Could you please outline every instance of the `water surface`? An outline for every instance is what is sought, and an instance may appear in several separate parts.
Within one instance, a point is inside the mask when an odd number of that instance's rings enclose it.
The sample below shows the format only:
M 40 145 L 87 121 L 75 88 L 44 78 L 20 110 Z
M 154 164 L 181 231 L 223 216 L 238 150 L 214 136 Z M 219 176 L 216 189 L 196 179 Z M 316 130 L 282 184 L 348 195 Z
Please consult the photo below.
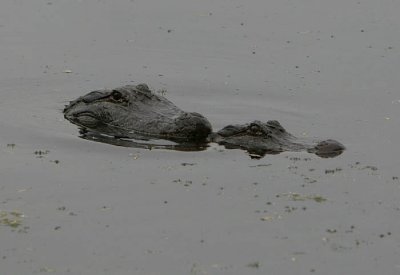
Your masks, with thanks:
M 395 1 L 248 1 L 106 1 L 21 1 L 3 0 L 0 5 L 0 212 L 0 265 L 3 274 L 53 273 L 58 274 L 377 274 L 399 274 L 400 218 L 399 183 L 400 151 L 398 144 L 400 103 L 399 54 L 399 3 Z M 337 139 L 348 148 L 343 155 L 333 159 L 323 159 L 308 153 L 284 153 L 253 160 L 241 150 L 227 150 L 215 144 L 202 151 L 186 152 L 157 149 L 128 148 L 79 139 L 78 129 L 63 118 L 61 110 L 67 102 L 92 90 L 141 82 L 147 83 L 154 89 L 166 89 L 168 98 L 184 110 L 199 112 L 208 118 L 216 131 L 227 124 L 276 119 L 294 135 Z

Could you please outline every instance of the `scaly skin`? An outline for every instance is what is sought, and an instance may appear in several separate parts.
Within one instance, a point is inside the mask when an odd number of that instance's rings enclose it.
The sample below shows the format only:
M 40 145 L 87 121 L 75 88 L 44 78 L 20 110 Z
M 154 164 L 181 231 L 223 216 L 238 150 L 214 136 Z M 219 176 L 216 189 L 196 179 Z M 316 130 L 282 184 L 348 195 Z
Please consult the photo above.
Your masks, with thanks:
M 345 147 L 337 141 L 328 139 L 321 141 L 305 138 L 298 138 L 287 132 L 278 121 L 269 121 L 265 122 L 257 121 L 240 125 L 228 125 L 216 133 L 212 133 L 212 128 L 207 119 L 200 114 L 187 112 L 180 109 L 167 99 L 150 91 L 146 84 L 139 84 L 120 87 L 112 90 L 101 90 L 91 92 L 71 102 L 64 108 L 64 115 L 66 119 L 84 129 L 119 138 L 130 138 L 140 140 L 162 139 L 182 143 L 192 143 L 203 144 L 207 142 L 214 142 L 224 146 L 229 149 L 236 148 L 246 150 L 253 156 L 260 157 L 266 154 L 275 154 L 285 151 L 307 151 L 323 157 L 333 157 L 342 153 Z
M 211 140 L 230 149 L 244 149 L 254 156 L 263 156 L 266 154 L 277 154 L 286 151 L 306 151 L 317 154 L 321 157 L 333 157 L 342 153 L 345 148 L 342 144 L 334 140 L 328 140 L 320 141 L 309 138 L 298 138 L 289 133 L 282 127 L 278 121 L 271 120 L 265 123 L 257 120 L 250 123 L 238 125 L 228 125 L 216 133 L 211 134 L 209 138 Z
M 180 142 L 184 141 L 205 140 L 212 130 L 209 121 L 198 113 L 192 113 L 183 111 L 177 107 L 171 102 L 165 98 L 152 93 L 144 83 L 136 86 L 130 85 L 121 87 L 111 90 L 106 90 L 94 91 L 71 102 L 64 110 L 64 115 L 66 119 L 78 126 L 116 137 L 155 138 L 167 139 Z

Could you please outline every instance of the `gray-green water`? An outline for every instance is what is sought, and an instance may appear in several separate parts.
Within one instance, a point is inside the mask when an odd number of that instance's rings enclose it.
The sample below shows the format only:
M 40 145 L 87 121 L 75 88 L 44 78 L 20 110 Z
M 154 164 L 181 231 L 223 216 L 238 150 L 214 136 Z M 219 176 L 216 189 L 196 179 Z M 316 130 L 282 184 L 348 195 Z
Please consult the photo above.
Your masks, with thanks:
M 399 274 L 400 230 L 400 148 L 398 144 L 400 104 L 400 61 L 399 1 L 277 1 L 182 1 L 114 1 L 74 0 L 44 1 L 2 0 L 0 8 L 0 274 L 7 274 L 240 274 Z M 208 118 L 216 130 L 228 124 L 260 120 L 277 119 L 292 134 L 338 139 L 348 149 L 338 158 L 324 159 L 305 153 L 288 153 L 252 160 L 243 151 L 214 146 L 199 152 L 185 152 L 124 148 L 79 139 L 76 127 L 64 120 L 61 110 L 68 101 L 95 89 L 145 82 L 155 89 L 168 89 L 166 97 L 185 110 L 199 112 Z

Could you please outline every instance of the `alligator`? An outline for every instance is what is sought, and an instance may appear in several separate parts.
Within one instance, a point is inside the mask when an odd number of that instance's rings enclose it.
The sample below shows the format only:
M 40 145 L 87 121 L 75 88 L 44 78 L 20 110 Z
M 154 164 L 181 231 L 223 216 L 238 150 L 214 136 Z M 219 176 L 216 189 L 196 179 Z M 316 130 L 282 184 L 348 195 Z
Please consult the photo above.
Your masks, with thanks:
M 228 149 L 241 149 L 247 151 L 252 157 L 259 158 L 267 154 L 276 154 L 286 151 L 306 151 L 322 157 L 334 157 L 339 155 L 346 149 L 340 142 L 331 139 L 321 140 L 294 136 L 285 130 L 278 121 L 274 120 L 263 122 L 256 120 L 245 124 L 229 125 L 218 131 L 213 133 L 211 123 L 201 114 L 194 112 L 185 112 L 163 96 L 151 91 L 145 83 L 136 85 L 128 85 L 112 89 L 106 89 L 93 91 L 72 101 L 64 108 L 63 112 L 66 119 L 80 128 L 81 137 L 92 140 L 109 143 L 116 145 L 149 148 L 163 148 L 179 150 L 203 150 L 210 143 L 216 143 Z M 172 141 L 172 143 L 158 145 L 154 140 Z

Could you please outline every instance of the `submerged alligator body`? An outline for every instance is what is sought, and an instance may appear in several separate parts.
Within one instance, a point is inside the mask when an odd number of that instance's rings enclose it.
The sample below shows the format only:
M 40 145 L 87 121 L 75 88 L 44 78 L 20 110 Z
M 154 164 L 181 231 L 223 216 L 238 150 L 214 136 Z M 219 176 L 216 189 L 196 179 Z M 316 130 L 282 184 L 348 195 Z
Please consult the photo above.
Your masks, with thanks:
M 269 121 L 265 122 L 255 121 L 247 124 L 235 125 L 229 125 L 217 132 L 212 132 L 212 127 L 208 120 L 200 114 L 192 112 L 185 112 L 164 97 L 153 93 L 146 84 L 129 85 L 110 90 L 103 90 L 93 91 L 71 102 L 64 108 L 64 117 L 81 128 L 82 137 L 93 140 L 106 142 L 117 145 L 150 148 L 155 147 L 168 148 L 180 150 L 190 150 L 191 147 L 200 150 L 205 147 L 207 143 L 213 142 L 224 146 L 229 149 L 236 148 L 246 150 L 254 157 L 260 157 L 266 154 L 275 154 L 285 151 L 307 151 L 323 157 L 333 157 L 342 153 L 345 147 L 335 140 L 315 140 L 307 138 L 298 138 L 287 132 L 278 121 Z M 156 139 L 173 141 L 177 145 L 159 145 L 144 143 Z M 131 142 L 127 139 L 139 140 L 144 142 Z

